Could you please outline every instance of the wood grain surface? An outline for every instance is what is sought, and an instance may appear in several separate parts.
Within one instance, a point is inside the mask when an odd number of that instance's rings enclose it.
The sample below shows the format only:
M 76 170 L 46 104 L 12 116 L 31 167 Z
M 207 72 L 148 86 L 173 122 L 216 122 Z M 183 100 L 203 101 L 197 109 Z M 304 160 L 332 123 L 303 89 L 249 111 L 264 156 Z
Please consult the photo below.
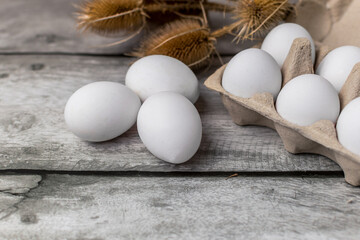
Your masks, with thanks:
M 43 175 L 40 183 L 36 175 L 32 181 L 37 184 L 27 192 L 19 196 L 0 192 L 0 211 L 9 213 L 0 218 L 0 239 L 32 240 L 67 239 L 77 240 L 90 239 L 104 240 L 127 239 L 239 239 L 249 240 L 256 239 L 278 240 L 299 239 L 303 240 L 310 239 L 337 239 L 358 240 L 360 233 L 360 198 L 358 188 L 351 187 L 338 177 L 319 178 L 315 177 L 237 177 L 228 179 L 224 176 L 115 176 L 55 175 Z M 19 198 L 23 200 L 10 202 L 9 198 Z M 25 181 L 21 175 L 19 181 Z
M 138 136 L 135 126 L 125 134 L 111 141 L 103 143 L 89 143 L 80 140 L 67 130 L 63 118 L 63 111 L 67 100 L 75 90 L 88 83 L 96 81 L 107 81 L 124 82 L 124 78 L 129 65 L 135 59 L 123 57 L 110 57 L 47 55 L 37 55 L 35 56 L 2 56 L 3 61 L 0 67 L 0 140 L 0 169 L 24 169 L 92 171 L 185 171 L 204 172 L 208 171 L 219 172 L 263 172 L 322 171 L 340 171 L 339 167 L 327 158 L 315 155 L 292 155 L 285 150 L 279 137 L 273 130 L 259 127 L 241 127 L 234 124 L 223 106 L 220 96 L 204 87 L 202 83 L 205 77 L 217 68 L 216 64 L 207 72 L 199 75 L 201 82 L 201 96 L 196 105 L 201 115 L 203 126 L 203 139 L 199 150 L 193 159 L 184 164 L 178 165 L 169 164 L 157 159 L 148 152 Z

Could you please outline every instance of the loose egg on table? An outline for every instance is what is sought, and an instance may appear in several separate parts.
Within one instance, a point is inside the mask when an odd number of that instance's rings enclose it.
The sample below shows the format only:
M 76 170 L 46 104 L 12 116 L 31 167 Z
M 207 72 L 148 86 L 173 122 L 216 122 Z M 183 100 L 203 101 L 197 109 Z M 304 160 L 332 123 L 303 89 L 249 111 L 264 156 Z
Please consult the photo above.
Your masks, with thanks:
M 320 76 L 313 74 L 305 74 L 297 77 L 288 82 L 279 93 L 276 104 L 276 108 L 279 115 L 290 122 L 294 123 L 301 126 L 305 126 L 310 125 L 320 120 L 329 120 L 335 123 L 338 117 L 340 109 L 340 103 L 337 91 L 335 89 L 327 80 Z
M 356 154 L 360 156 L 360 97 L 351 101 L 342 111 L 340 115 L 336 126 L 339 142 L 346 148 Z
M 301 26 L 297 24 L 291 23 L 285 23 L 276 27 L 268 33 L 264 40 L 262 44 L 261 49 L 267 52 L 272 55 L 280 67 L 282 67 L 289 52 L 291 48 L 293 41 L 298 38 L 307 38 L 311 43 L 311 50 L 312 48 L 311 57 L 314 64 L 315 58 L 315 45 L 313 40 L 311 36 L 306 29 Z
M 225 68 L 222 79 L 222 85 L 225 90 L 234 95 L 245 98 L 251 98 L 254 94 L 268 92 L 272 94 L 275 100 L 280 90 L 282 82 L 282 76 L 280 68 L 272 56 L 262 50 L 253 48 L 242 51 L 234 56 Z
M 129 129 L 135 123 L 141 103 L 137 95 L 125 86 L 119 83 L 102 81 L 89 84 L 84 86 L 79 89 L 69 98 L 64 111 L 65 121 L 69 130 L 81 139 L 93 142 L 99 142 L 112 139 L 120 135 Z
M 343 46 L 333 50 L 327 54 L 321 62 L 316 71 L 317 74 L 329 80 L 334 87 L 339 92 L 346 81 L 352 70 L 355 64 L 360 63 L 360 48 L 353 46 Z
M 188 99 L 178 93 L 170 92 L 163 92 L 151 96 L 145 101 L 140 109 L 137 120 L 137 126 L 139 135 L 144 144 L 149 151 L 158 158 L 168 162 L 177 164 L 182 163 L 190 159 L 195 154 L 199 147 L 202 135 L 202 123 L 198 111 Z
M 162 55 L 151 55 L 137 60 L 129 69 L 126 75 L 125 84 L 137 94 L 143 102 L 149 97 L 154 94 L 165 91 L 177 92 L 188 98 L 193 103 L 195 103 L 199 96 L 199 87 L 197 78 L 190 68 L 180 61 L 174 58 Z

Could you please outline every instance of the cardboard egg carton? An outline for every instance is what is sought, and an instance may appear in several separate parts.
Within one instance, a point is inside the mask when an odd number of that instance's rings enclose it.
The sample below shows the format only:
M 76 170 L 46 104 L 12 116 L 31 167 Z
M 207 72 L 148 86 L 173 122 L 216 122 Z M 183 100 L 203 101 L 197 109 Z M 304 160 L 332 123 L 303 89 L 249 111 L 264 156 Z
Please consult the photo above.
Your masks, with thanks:
M 323 155 L 333 160 L 341 167 L 344 172 L 346 181 L 353 186 L 360 186 L 360 156 L 356 155 L 343 147 L 338 141 L 334 122 L 327 120 L 321 120 L 309 126 L 300 126 L 292 123 L 284 119 L 277 113 L 274 102 L 273 96 L 269 93 L 259 93 L 250 98 L 244 98 L 238 97 L 226 91 L 222 86 L 222 77 L 226 64 L 220 68 L 205 81 L 205 86 L 210 89 L 220 93 L 223 103 L 227 109 L 235 123 L 242 126 L 247 125 L 252 125 L 265 126 L 274 129 L 280 136 L 287 151 L 294 154 L 303 153 L 310 153 Z M 292 79 L 300 75 L 314 73 L 314 66 L 311 59 L 311 45 L 309 40 L 304 38 L 299 38 L 294 41 L 282 69 L 283 79 L 283 86 Z M 352 100 L 360 95 L 360 62 L 353 69 L 342 89 L 339 95 L 342 109 Z M 317 48 L 317 59 L 315 65 L 316 68 L 320 62 L 328 52 L 327 48 L 321 46 Z

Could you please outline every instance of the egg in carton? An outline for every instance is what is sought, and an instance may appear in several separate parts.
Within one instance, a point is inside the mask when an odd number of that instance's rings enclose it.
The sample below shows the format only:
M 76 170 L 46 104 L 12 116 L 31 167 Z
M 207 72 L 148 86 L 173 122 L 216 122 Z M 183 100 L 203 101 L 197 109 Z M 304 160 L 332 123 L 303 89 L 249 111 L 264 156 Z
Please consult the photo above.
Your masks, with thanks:
M 255 125 L 268 127 L 276 130 L 282 140 L 287 151 L 294 154 L 303 153 L 308 153 L 319 154 L 327 157 L 334 161 L 341 167 L 344 172 L 346 181 L 353 186 L 360 186 L 360 156 L 353 153 L 348 150 L 339 143 L 334 123 L 328 120 L 321 120 L 309 126 L 300 126 L 283 119 L 276 110 L 273 97 L 270 93 L 258 93 L 249 98 L 238 97 L 226 91 L 222 86 L 222 76 L 226 66 L 227 65 L 223 65 L 205 81 L 205 86 L 210 89 L 220 93 L 224 105 L 235 123 L 241 126 L 250 125 Z M 283 86 L 292 79 L 300 75 L 314 73 L 314 65 L 311 59 L 311 45 L 309 40 L 305 38 L 299 38 L 294 40 L 291 48 L 282 68 Z M 360 96 L 360 62 L 354 66 L 352 71 L 339 94 L 340 101 L 342 109 L 352 100 Z M 325 46 L 317 46 L 317 59 L 315 65 L 316 68 L 330 50 Z

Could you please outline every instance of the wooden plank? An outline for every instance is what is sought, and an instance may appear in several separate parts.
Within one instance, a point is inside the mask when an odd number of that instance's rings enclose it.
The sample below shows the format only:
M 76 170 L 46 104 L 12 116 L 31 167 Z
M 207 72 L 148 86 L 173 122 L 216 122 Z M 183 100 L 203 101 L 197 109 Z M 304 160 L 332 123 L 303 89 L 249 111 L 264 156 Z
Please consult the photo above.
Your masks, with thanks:
M 131 52 L 131 48 L 136 45 L 141 36 L 139 36 L 124 44 L 113 47 L 105 48 L 99 46 L 118 41 L 119 37 L 108 38 L 89 33 L 81 35 L 76 29 L 76 19 L 74 14 L 77 10 L 73 5 L 78 5 L 86 0 L 15 0 L 2 0 L 0 11 L 0 53 L 11 53 L 15 52 L 20 53 L 42 53 L 57 52 L 73 54 L 80 53 L 103 54 L 110 54 L 114 55 L 118 54 Z M 233 36 L 227 36 L 218 40 L 217 48 L 220 53 L 230 54 L 236 53 L 245 47 L 252 45 L 250 42 L 238 44 L 232 42 Z M 211 12 L 209 16 L 211 24 L 215 28 L 220 28 L 224 23 L 232 21 L 230 17 L 224 20 L 222 12 Z
M 6 218 L 18 210 L 17 205 L 21 203 L 25 198 L 25 194 L 31 190 L 37 187 L 42 178 L 38 175 L 1 175 L 0 178 L 0 220 Z
M 277 134 L 270 129 L 258 127 L 239 127 L 232 122 L 221 101 L 220 96 L 208 90 L 201 83 L 201 96 L 196 105 L 201 115 L 203 126 L 203 139 L 199 151 L 192 160 L 184 164 L 176 165 L 169 164 L 155 158 L 146 149 L 140 140 L 135 127 L 113 141 L 102 143 L 88 143 L 80 140 L 67 130 L 63 118 L 63 111 L 66 101 L 76 89 L 88 83 L 101 80 L 124 82 L 124 76 L 133 58 L 115 57 L 44 56 L 2 56 L 3 61 L 0 67 L 0 139 L 0 169 L 30 169 L 55 170 L 100 171 L 194 171 L 199 172 L 212 171 L 239 172 L 286 171 L 340 171 L 339 167 L 327 158 L 314 155 L 301 155 L 295 156 L 286 152 Z M 202 80 L 218 66 L 214 67 L 200 76 Z
M 181 176 L 177 177 L 145 176 L 87 176 L 65 175 L 47 175 L 38 187 L 27 193 L 24 200 L 16 206 L 17 210 L 0 221 L 0 239 L 35 239 L 39 240 L 56 239 L 178 239 L 257 239 L 278 240 L 299 239 L 303 240 L 336 239 L 358 240 L 360 233 L 360 199 L 359 188 L 352 187 L 337 177 L 322 178 L 308 177 L 238 177 L 225 180 L 225 177 L 211 177 Z M 0 203 L 7 200 L 0 194 Z

